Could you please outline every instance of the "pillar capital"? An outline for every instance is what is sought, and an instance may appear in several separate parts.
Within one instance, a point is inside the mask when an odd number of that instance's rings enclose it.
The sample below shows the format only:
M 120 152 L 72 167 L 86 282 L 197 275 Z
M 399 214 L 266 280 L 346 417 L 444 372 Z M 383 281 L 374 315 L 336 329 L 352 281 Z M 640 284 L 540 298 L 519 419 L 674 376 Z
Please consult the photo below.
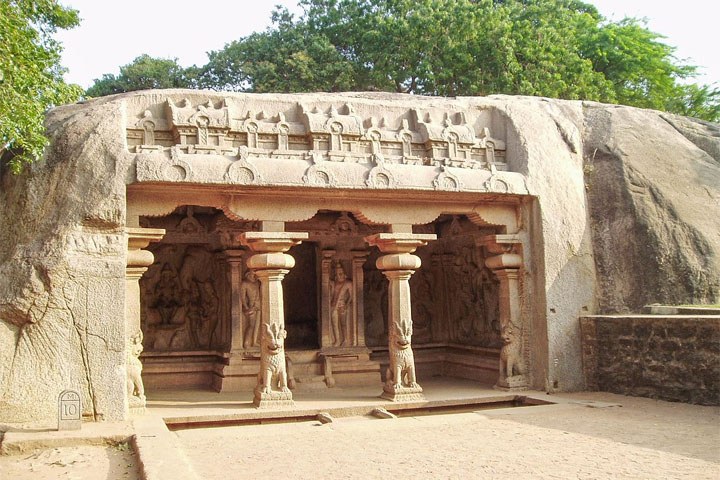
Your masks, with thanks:
M 165 234 L 165 229 L 143 228 L 136 228 L 125 228 L 128 235 L 128 242 L 127 265 L 128 272 L 139 273 L 138 279 L 144 272 L 154 261 L 154 257 L 152 253 L 143 249 L 147 247 L 152 242 L 160 241 Z
M 515 234 L 494 234 L 476 238 L 476 246 L 479 247 L 485 248 L 488 254 L 494 255 L 510 253 L 515 253 L 521 242 L 519 235 Z
M 426 245 L 429 241 L 436 240 L 437 236 L 433 234 L 394 233 L 380 233 L 366 237 L 365 240 L 370 246 L 377 246 L 382 253 L 393 253 L 397 254 L 408 253 L 413 253 L 418 247 Z
M 243 233 L 240 237 L 241 244 L 250 248 L 253 252 L 260 253 L 284 253 L 294 246 L 299 244 L 308 238 L 308 233 L 302 232 L 268 232 L 264 231 L 260 232 L 251 231 Z

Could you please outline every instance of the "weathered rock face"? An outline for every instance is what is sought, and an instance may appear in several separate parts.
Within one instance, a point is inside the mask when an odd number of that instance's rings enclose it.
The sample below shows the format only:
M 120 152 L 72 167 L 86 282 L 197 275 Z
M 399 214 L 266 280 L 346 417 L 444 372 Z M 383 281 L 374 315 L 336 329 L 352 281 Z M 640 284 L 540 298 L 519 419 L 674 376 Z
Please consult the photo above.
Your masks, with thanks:
M 121 170 L 123 142 L 114 132 L 121 127 L 112 105 L 99 103 L 91 105 L 75 105 L 55 110 L 48 116 L 48 132 L 53 142 L 45 158 L 17 177 L 3 171 L 0 180 L 0 354 L 0 419 L 18 422 L 56 417 L 57 395 L 66 388 L 82 391 L 85 414 L 98 419 L 124 418 L 125 358 L 124 292 L 126 239 L 123 229 L 125 215 L 124 198 L 124 174 L 129 162 Z
M 518 216 L 510 222 L 485 217 L 486 225 L 503 226 L 522 242 L 521 314 L 525 321 L 522 343 L 531 387 L 564 390 L 583 388 L 578 316 L 585 313 L 632 310 L 647 302 L 717 301 L 720 294 L 720 171 L 717 126 L 626 107 L 522 97 L 439 99 L 383 94 L 301 95 L 252 95 L 181 91 L 131 93 L 54 109 L 47 122 L 52 144 L 45 157 L 20 176 L 0 173 L 0 422 L 54 418 L 57 395 L 68 387 L 82 392 L 86 415 L 108 419 L 125 419 L 128 409 L 126 374 L 128 339 L 136 333 L 126 326 L 126 276 L 128 233 L 128 186 L 166 184 L 174 188 L 201 187 L 228 181 L 219 191 L 231 192 L 246 180 L 266 179 L 257 192 L 271 192 L 275 181 L 297 175 L 298 188 L 345 189 L 343 195 L 367 189 L 367 198 L 394 198 L 373 209 L 408 223 L 420 216 L 402 196 L 421 193 L 441 205 L 459 191 L 471 214 L 473 202 L 489 206 L 512 197 Z M 166 140 L 159 114 L 172 110 L 182 124 L 188 104 L 200 112 L 209 99 L 212 107 L 197 128 L 196 144 L 202 134 L 212 138 L 213 122 L 222 122 L 214 105 L 228 104 L 228 122 L 240 122 L 247 131 L 248 150 L 233 146 L 229 155 L 213 147 L 204 152 L 175 149 L 168 169 L 161 149 L 134 150 L 129 134 Z M 338 114 L 333 108 L 345 108 L 337 132 L 332 131 L 312 149 L 343 150 L 342 134 L 362 138 L 374 163 L 353 151 L 358 161 L 309 158 L 297 161 L 287 152 L 275 157 L 282 167 L 246 158 L 266 135 L 294 134 L 294 128 L 314 129 L 314 106 L 320 105 L 320 121 Z M 396 165 L 376 155 L 388 147 L 373 138 L 373 132 L 397 132 L 396 151 L 407 148 L 402 139 L 413 109 L 434 113 L 415 117 L 415 131 L 446 131 L 448 161 L 413 167 L 417 133 L 411 133 L 407 144 L 412 162 Z M 476 148 L 488 149 L 490 134 L 481 127 L 486 124 L 505 144 L 495 172 L 488 161 L 465 169 L 459 151 L 469 160 Z M 278 130 L 263 132 L 268 117 L 247 111 L 288 111 L 302 103 L 306 126 L 294 118 L 274 117 Z M 261 124 L 253 143 L 249 131 L 251 123 Z M 348 117 L 364 114 L 363 122 L 347 123 Z M 288 208 L 298 208 L 306 199 L 286 202 Z M 263 203 L 256 211 L 274 211 Z M 301 183 L 331 182 L 320 186 Z M 236 208 L 251 208 L 251 201 Z
M 611 108 L 604 105 L 588 105 L 585 109 L 586 125 L 584 147 L 595 261 L 598 272 L 598 311 L 605 313 L 639 312 L 643 305 L 653 303 L 715 303 L 720 297 L 720 186 L 720 127 L 691 119 L 628 108 Z

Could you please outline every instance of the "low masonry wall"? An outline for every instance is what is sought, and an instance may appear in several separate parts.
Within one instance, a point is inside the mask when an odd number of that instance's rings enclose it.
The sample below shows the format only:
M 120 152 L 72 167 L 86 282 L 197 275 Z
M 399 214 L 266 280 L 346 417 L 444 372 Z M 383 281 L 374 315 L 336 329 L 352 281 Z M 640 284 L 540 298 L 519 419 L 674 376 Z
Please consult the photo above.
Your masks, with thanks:
M 580 318 L 581 327 L 584 377 L 588 389 L 705 405 L 720 405 L 720 315 L 613 315 L 609 316 L 586 316 Z

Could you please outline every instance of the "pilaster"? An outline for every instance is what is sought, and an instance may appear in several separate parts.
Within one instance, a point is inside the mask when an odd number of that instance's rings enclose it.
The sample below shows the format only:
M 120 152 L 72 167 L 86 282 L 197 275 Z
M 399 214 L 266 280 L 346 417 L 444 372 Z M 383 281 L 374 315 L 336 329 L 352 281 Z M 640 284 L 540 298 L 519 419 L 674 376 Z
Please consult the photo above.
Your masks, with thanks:
M 527 370 L 524 352 L 524 336 L 526 326 L 521 313 L 519 275 L 523 262 L 519 247 L 521 243 L 517 235 L 491 235 L 477 239 L 477 247 L 484 247 L 487 253 L 485 264 L 495 274 L 499 281 L 499 316 L 503 346 L 500 353 L 499 376 L 495 388 L 505 390 L 524 390 L 528 387 Z
M 127 396 L 129 408 L 132 413 L 143 413 L 146 401 L 141 374 L 142 366 L 139 356 L 143 348 L 142 344 L 143 338 L 141 327 L 141 305 L 139 280 L 147 269 L 155 261 L 152 252 L 144 250 L 150 243 L 162 239 L 165 233 L 165 229 L 135 228 L 125 228 L 128 236 L 128 247 L 126 269 L 125 313 L 127 338 L 126 339 L 127 363 Z

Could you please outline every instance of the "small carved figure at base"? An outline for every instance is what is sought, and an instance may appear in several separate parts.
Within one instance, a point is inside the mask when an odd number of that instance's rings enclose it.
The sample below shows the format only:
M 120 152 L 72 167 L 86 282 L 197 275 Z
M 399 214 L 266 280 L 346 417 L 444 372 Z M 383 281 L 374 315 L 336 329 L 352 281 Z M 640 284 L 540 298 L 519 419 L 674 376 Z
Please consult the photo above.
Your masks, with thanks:
M 505 391 L 520 391 L 528 389 L 528 385 L 527 378 L 523 375 L 515 375 L 517 376 L 508 377 L 504 379 L 499 379 L 495 386 L 494 384 L 494 389 Z
M 412 322 L 403 322 L 399 324 L 394 323 L 390 333 L 389 348 L 389 366 L 386 376 L 386 380 L 381 398 L 396 402 L 426 400 L 422 394 L 422 389 L 416 380 L 414 357 L 411 345 L 412 327 Z
M 256 389 L 253 402 L 256 408 L 262 409 L 269 408 L 282 408 L 286 407 L 289 408 L 295 406 L 291 392 L 273 391 L 269 393 L 259 392 Z
M 132 409 L 142 408 L 144 412 L 146 400 L 143 383 L 141 375 L 142 371 L 142 364 L 138 357 L 143 349 L 142 343 L 143 339 L 143 333 L 140 330 L 131 337 L 127 352 L 127 391 L 129 407 Z
M 254 404 L 259 408 L 274 406 L 292 406 L 292 394 L 288 386 L 284 341 L 288 332 L 279 324 L 263 324 L 261 336 L 261 362 L 257 385 L 255 389 Z
M 499 378 L 495 388 L 506 390 L 513 389 L 521 390 L 527 388 L 527 382 L 521 349 L 520 335 L 513 323 L 509 323 L 502 328 L 502 339 L 504 344 L 500 351 L 499 372 Z
M 401 387 L 397 389 L 389 389 L 385 386 L 380 398 L 394 402 L 400 403 L 405 402 L 410 402 L 425 401 L 426 399 L 422 392 L 424 390 L 418 385 L 415 387 Z

